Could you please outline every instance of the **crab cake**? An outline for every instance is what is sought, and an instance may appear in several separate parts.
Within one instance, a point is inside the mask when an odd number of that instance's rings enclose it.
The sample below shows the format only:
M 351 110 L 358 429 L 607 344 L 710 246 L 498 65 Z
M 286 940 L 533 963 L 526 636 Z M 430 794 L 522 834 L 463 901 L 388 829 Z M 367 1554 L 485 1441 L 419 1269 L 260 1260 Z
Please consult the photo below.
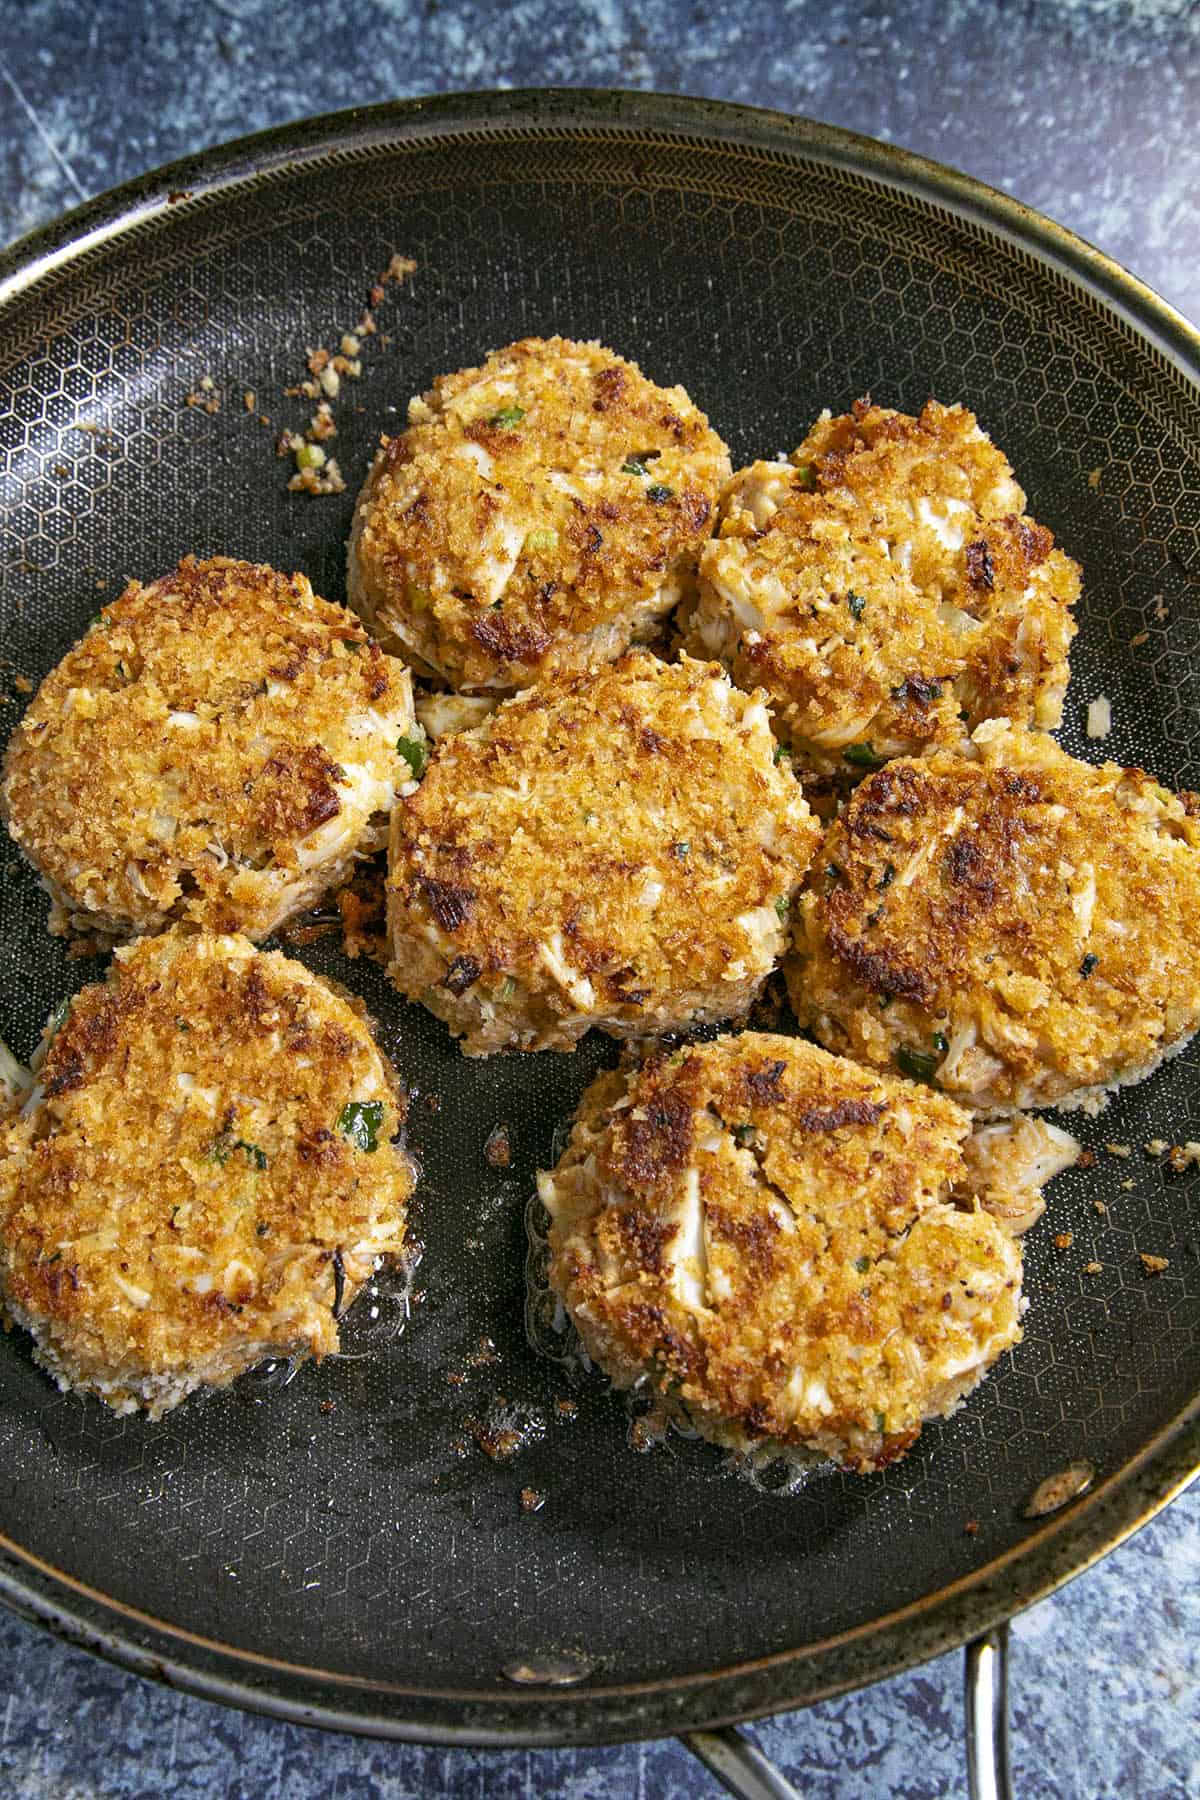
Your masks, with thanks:
M 349 554 L 349 599 L 385 642 L 395 643 L 416 671 L 468 692 L 512 692 L 540 679 L 604 666 L 635 641 L 645 641 L 676 604 L 712 523 L 719 489 L 730 473 L 727 449 L 682 388 L 660 389 L 636 367 L 599 344 L 527 338 L 489 356 L 482 366 L 439 378 L 429 393 L 410 402 L 408 430 L 383 444 L 357 503 Z
M 567 1150 L 554 1171 L 539 1177 L 539 1192 L 551 1219 L 549 1275 L 589 1355 L 622 1390 L 647 1381 L 707 1437 L 742 1451 L 763 1443 L 802 1447 L 865 1474 L 903 1455 L 927 1420 L 952 1413 L 1001 1353 L 1020 1340 L 1022 1258 L 1016 1241 L 962 1189 L 969 1116 L 930 1089 L 862 1068 L 799 1040 L 751 1032 L 652 1059 L 638 1071 L 603 1074 L 585 1093 Z
M 1140 770 L 1077 762 L 1044 736 L 993 720 L 975 731 L 968 758 L 946 753 L 892 763 L 862 782 L 829 832 L 795 914 L 794 953 L 784 966 L 796 1017 L 829 1049 L 931 1081 L 965 1105 L 991 1115 L 1046 1104 L 1099 1111 L 1109 1089 L 1139 1080 L 1193 1035 L 1200 1019 L 1200 796 L 1174 796 Z
M 771 698 L 777 733 L 825 785 L 851 782 L 880 761 L 958 740 L 982 720 L 1001 715 L 1049 729 L 1060 722 L 1080 572 L 1044 528 L 1024 515 L 1025 498 L 1006 460 L 964 408 L 928 402 L 918 419 L 861 402 L 837 420 L 825 413 L 789 462 L 758 462 L 736 474 L 722 498 L 719 535 L 702 550 L 698 595 L 684 621 L 684 644 L 694 655 L 720 656 L 741 686 L 764 686 Z
M 338 1320 L 378 1261 L 401 1253 L 414 1176 L 410 1161 L 392 1141 L 403 1116 L 397 1088 L 360 1005 L 282 954 L 259 952 L 242 936 L 185 935 L 175 930 L 118 951 L 106 981 L 79 992 L 46 1049 L 32 1094 L 0 1130 L 0 1292 L 9 1315 L 34 1335 L 37 1356 L 62 1388 L 96 1394 L 119 1413 L 144 1409 L 157 1418 L 200 1386 L 224 1386 L 263 1358 L 329 1354 L 339 1348 Z
M 388 892 L 391 975 L 398 988 L 446 1021 L 471 1056 L 503 1049 L 570 1049 L 591 1025 L 620 1037 L 662 1032 L 743 1015 L 785 947 L 787 908 L 820 835 L 793 774 L 777 764 L 763 696 L 738 692 L 718 666 L 687 659 L 672 667 L 635 650 L 596 675 L 532 690 L 504 703 L 478 727 L 439 740 L 420 786 L 393 814 Z
M 9 745 L 0 800 L 11 834 L 41 873 L 52 900 L 50 930 L 117 940 L 162 929 L 175 919 L 260 939 L 345 879 L 357 856 L 383 848 L 390 809 L 413 775 L 404 747 L 419 761 L 408 671 L 368 639 L 356 617 L 314 595 L 306 578 L 220 557 L 203 562 L 187 557 L 172 574 L 145 586 L 133 581 L 43 682 Z

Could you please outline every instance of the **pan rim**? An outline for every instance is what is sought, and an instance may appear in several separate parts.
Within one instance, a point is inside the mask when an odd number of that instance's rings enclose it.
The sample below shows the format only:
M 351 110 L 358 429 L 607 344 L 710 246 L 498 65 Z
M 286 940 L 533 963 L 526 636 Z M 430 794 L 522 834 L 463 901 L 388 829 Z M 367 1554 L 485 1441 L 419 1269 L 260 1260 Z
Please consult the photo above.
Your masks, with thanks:
M 720 1669 L 624 1685 L 497 1691 L 407 1687 L 305 1668 L 206 1640 L 100 1593 L 0 1536 L 0 1600 L 59 1636 L 131 1670 L 199 1695 L 297 1722 L 389 1738 L 462 1745 L 557 1745 L 613 1742 L 753 1718 L 805 1705 L 898 1672 L 952 1648 L 1050 1593 L 1124 1541 L 1200 1474 L 1199 1395 L 1128 1462 L 1096 1485 L 1091 1493 L 994 1561 L 904 1608 L 822 1641 Z M 305 170 L 346 146 L 441 140 L 466 130 L 485 135 L 571 122 L 618 136 L 645 127 L 837 165 L 948 210 L 958 221 L 983 226 L 1090 293 L 1200 391 L 1200 332 L 1133 274 L 1065 228 L 973 178 L 897 147 L 808 119 L 718 101 L 622 90 L 567 88 L 442 94 L 327 114 L 248 136 L 152 171 L 72 210 L 0 251 L 0 316 L 54 273 L 171 211 L 208 204 L 247 183 Z M 395 1714 L 370 1705 L 385 1696 L 401 1705 Z

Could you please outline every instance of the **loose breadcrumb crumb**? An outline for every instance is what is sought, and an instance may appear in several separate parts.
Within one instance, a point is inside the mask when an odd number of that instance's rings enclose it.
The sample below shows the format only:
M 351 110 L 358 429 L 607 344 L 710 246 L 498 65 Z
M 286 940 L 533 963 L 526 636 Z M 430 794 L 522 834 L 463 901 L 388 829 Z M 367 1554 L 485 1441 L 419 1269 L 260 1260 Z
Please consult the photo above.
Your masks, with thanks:
M 1123 1159 L 1128 1159 L 1131 1155 L 1131 1149 L 1127 1144 L 1111 1142 L 1106 1142 L 1103 1148 L 1111 1155 Z
M 1157 1275 L 1169 1268 L 1170 1262 L 1168 1258 L 1147 1253 L 1139 1252 L 1139 1258 L 1148 1274 Z
M 1102 1271 L 1103 1266 L 1099 1261 L 1091 1260 L 1083 1267 L 1086 1274 L 1093 1275 Z
M 1064 1250 L 1071 1248 L 1073 1241 L 1073 1234 L 1070 1232 L 1061 1232 L 1055 1235 L 1054 1242 L 1057 1249 Z

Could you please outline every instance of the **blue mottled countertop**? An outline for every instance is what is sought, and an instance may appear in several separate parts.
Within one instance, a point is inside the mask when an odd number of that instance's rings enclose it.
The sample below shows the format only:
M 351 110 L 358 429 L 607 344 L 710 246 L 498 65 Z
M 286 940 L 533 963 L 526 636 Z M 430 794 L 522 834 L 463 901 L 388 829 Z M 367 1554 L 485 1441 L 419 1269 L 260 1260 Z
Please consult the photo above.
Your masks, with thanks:
M 1200 7 L 1187 0 L 930 0 L 858 6 L 783 0 L 767 10 L 728 9 L 711 0 L 596 0 L 571 8 L 536 0 L 504 6 L 443 0 L 361 0 L 354 9 L 261 0 L 0 1 L 0 243 L 144 169 L 249 130 L 335 108 L 434 90 L 545 84 L 653 88 L 732 99 L 799 112 L 895 142 L 966 170 L 1060 220 L 1117 257 L 1193 320 L 1200 317 Z M 718 1790 L 674 1742 L 605 1750 L 515 1753 L 434 1750 L 339 1737 L 226 1711 L 112 1669 L 0 1614 L 0 1792 L 17 1800 L 211 1796 L 354 1797 L 571 1795 L 574 1800 L 663 1800 Z M 1200 1492 L 1191 1492 L 1096 1569 L 1016 1621 L 1012 1670 L 1015 1774 L 1024 1799 L 1200 1795 Z M 960 1658 L 950 1656 L 880 1686 L 758 1727 L 759 1740 L 811 1800 L 903 1794 L 913 1800 L 965 1793 Z

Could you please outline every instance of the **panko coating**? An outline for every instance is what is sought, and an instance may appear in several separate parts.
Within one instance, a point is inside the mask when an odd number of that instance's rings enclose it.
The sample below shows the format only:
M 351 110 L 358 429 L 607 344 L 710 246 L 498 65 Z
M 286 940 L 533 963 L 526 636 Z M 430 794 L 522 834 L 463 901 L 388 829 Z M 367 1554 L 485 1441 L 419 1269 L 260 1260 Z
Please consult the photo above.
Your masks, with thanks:
M 385 846 L 388 813 L 414 772 L 396 746 L 419 744 L 408 671 L 371 641 L 354 615 L 315 596 L 305 577 L 225 558 L 188 558 L 173 573 L 145 586 L 133 581 L 44 680 L 8 746 L 0 803 L 11 834 L 41 874 L 52 899 L 50 930 L 118 941 L 180 922 L 261 939 L 347 878 L 357 858 Z
M 591 1025 L 618 1036 L 656 1034 L 745 1013 L 785 946 L 787 909 L 821 833 L 789 768 L 777 765 L 764 697 L 740 693 L 717 665 L 685 660 L 674 666 L 633 650 L 611 667 L 559 686 L 541 686 L 505 702 L 478 727 L 439 739 L 419 787 L 393 813 L 388 893 L 391 975 L 399 990 L 445 1019 L 469 1056 L 505 1049 L 570 1049 Z
M 839 419 L 825 412 L 789 462 L 758 462 L 734 476 L 721 501 L 719 535 L 702 550 L 697 597 L 682 613 L 683 642 L 692 655 L 720 657 L 741 686 L 763 686 L 770 695 L 777 733 L 799 758 L 806 779 L 844 786 L 886 759 L 956 742 L 979 723 L 997 715 L 1051 730 L 1061 719 L 1080 570 L 1025 513 L 1025 497 L 1006 460 L 966 409 L 929 402 L 917 418 L 861 402 Z
M 726 447 L 681 387 L 658 388 L 634 365 L 599 345 L 529 337 L 490 355 L 482 365 L 439 378 L 427 394 L 410 402 L 408 430 L 383 443 L 357 503 L 349 552 L 349 600 L 385 642 L 395 644 L 417 672 L 467 692 L 512 692 L 541 679 L 600 668 L 652 633 L 678 601 L 714 519 L 718 492 L 731 471 Z
M 827 835 L 794 915 L 794 949 L 784 967 L 797 1020 L 831 1050 L 929 1080 L 962 1104 L 986 1114 L 1050 1105 L 1099 1111 L 1110 1089 L 1140 1080 L 1188 1040 L 1200 1017 L 1200 797 L 1173 795 L 1141 770 L 1078 762 L 1043 735 L 992 720 L 975 731 L 967 757 L 947 752 L 891 763 L 862 782 Z
M 903 1456 L 926 1421 L 951 1414 L 1001 1354 L 1020 1340 L 1022 1258 L 1019 1245 L 968 1192 L 962 1149 L 971 1121 L 959 1107 L 926 1087 L 866 1069 L 797 1039 L 750 1032 L 654 1057 L 638 1070 L 602 1074 L 585 1093 L 566 1152 L 538 1188 L 551 1222 L 549 1275 L 588 1355 L 621 1390 L 647 1382 L 702 1435 L 743 1452 L 764 1444 L 802 1448 L 864 1474 Z
M 34 1335 L 37 1357 L 63 1389 L 94 1394 L 121 1414 L 143 1409 L 156 1419 L 201 1386 L 221 1387 L 266 1357 L 326 1356 L 339 1348 L 338 1320 L 380 1259 L 400 1255 L 415 1171 L 393 1140 L 403 1116 L 399 1090 L 360 1005 L 290 958 L 256 950 L 246 937 L 172 932 L 118 950 L 106 980 L 79 991 L 47 1043 L 31 1094 L 0 1126 L 0 1297 L 8 1314 Z

